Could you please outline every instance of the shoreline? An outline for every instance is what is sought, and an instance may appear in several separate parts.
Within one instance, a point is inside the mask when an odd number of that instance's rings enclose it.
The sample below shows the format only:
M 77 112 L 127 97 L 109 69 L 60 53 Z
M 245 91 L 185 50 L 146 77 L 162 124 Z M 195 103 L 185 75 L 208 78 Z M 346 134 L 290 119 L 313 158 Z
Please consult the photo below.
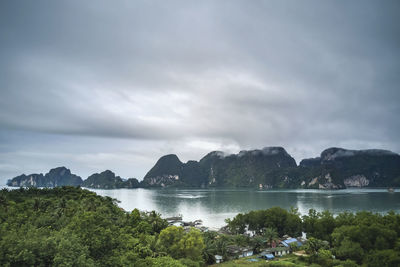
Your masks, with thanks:
M 148 187 L 126 188 L 102 188 L 88 187 L 69 185 L 64 185 L 66 186 L 81 187 L 82 189 L 93 190 L 134 190 L 138 189 L 153 190 L 164 190 L 168 191 L 179 190 L 192 190 L 196 191 L 200 190 L 209 191 L 256 191 L 263 192 L 286 191 L 293 191 L 297 190 L 329 192 L 330 191 L 360 190 L 387 190 L 392 189 L 396 192 L 396 190 L 400 190 L 400 187 L 356 187 L 336 188 L 338 189 L 331 188 L 327 189 L 315 188 L 275 188 L 261 189 L 254 187 L 208 187 L 204 188 L 200 187 Z M 10 186 L 5 184 L 0 186 L 1 190 L 3 188 L 17 189 L 22 187 L 25 188 L 29 188 L 33 186 Z M 35 187 L 38 188 L 55 188 L 53 187 Z

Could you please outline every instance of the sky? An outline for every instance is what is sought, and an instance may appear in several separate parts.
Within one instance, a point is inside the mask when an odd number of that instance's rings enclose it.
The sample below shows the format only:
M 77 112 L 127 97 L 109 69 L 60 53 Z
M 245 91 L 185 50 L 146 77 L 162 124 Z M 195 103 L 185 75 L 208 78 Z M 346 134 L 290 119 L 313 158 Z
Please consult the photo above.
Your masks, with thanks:
M 244 1 L 231 0 L 209 1 L 80 1 L 5 0 L 0 2 L 0 184 L 19 174 L 46 173 L 50 168 L 65 166 L 84 179 L 91 174 L 109 169 L 124 178 L 136 177 L 140 180 L 162 155 L 174 153 L 183 161 L 198 160 L 210 151 L 219 150 L 229 153 L 272 146 L 282 146 L 299 162 L 302 158 L 316 157 L 327 147 L 342 147 L 350 149 L 386 149 L 400 153 L 400 1 L 343 1 L 294 1 Z

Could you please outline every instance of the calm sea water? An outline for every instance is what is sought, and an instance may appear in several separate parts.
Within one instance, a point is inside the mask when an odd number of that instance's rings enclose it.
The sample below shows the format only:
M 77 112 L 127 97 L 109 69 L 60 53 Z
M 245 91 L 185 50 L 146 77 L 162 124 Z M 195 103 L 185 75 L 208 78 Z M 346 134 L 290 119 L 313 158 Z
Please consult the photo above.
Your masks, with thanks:
M 128 211 L 138 208 L 140 210 L 155 210 L 165 217 L 181 214 L 184 221 L 193 221 L 197 219 L 203 220 L 203 225 L 215 228 L 223 227 L 225 218 L 233 218 L 236 214 L 258 209 L 265 209 L 276 206 L 288 209 L 292 207 L 298 208 L 301 214 L 307 214 L 309 209 L 313 208 L 318 211 L 329 210 L 335 214 L 345 211 L 355 212 L 365 210 L 381 213 L 385 213 L 391 210 L 400 213 L 400 192 L 390 193 L 385 189 L 352 189 L 327 191 L 323 190 L 270 190 L 266 191 L 250 190 L 193 189 L 131 189 L 101 190 L 89 189 L 100 195 L 107 196 L 118 199 L 120 207 Z
M 400 213 L 400 192 L 390 193 L 385 189 L 361 189 L 331 190 L 268 190 L 264 191 L 254 190 L 189 189 L 120 189 L 110 190 L 88 189 L 100 195 L 115 198 L 120 201 L 119 206 L 128 211 L 135 209 L 150 211 L 154 210 L 161 213 L 163 217 L 175 216 L 181 214 L 184 221 L 192 221 L 202 219 L 205 226 L 216 228 L 223 227 L 225 218 L 233 218 L 236 214 L 258 209 L 265 209 L 276 206 L 288 209 L 292 207 L 298 208 L 301 214 L 307 214 L 309 209 L 313 208 L 318 211 L 329 210 L 335 214 L 345 211 L 355 212 L 365 210 L 381 213 L 385 213 L 391 210 Z

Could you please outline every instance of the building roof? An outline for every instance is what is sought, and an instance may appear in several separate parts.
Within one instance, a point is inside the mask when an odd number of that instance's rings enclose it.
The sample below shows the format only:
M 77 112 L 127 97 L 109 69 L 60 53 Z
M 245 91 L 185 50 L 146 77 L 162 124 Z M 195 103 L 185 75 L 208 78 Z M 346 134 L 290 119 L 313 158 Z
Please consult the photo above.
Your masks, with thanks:
M 291 243 L 293 243 L 297 242 L 298 247 L 299 246 L 302 246 L 302 243 L 295 238 L 289 238 L 291 239 L 287 239 L 281 242 L 284 246 L 289 247 Z
M 272 254 L 265 254 L 264 257 L 268 259 L 273 259 L 274 257 L 274 255 Z
M 269 248 L 265 250 L 262 254 L 267 254 L 273 252 L 283 251 L 287 251 L 290 249 L 287 247 L 277 247 L 273 248 Z
M 249 247 L 242 247 L 235 245 L 230 245 L 226 247 L 228 253 L 233 254 L 239 254 L 237 253 L 241 254 L 245 252 L 251 251 L 252 253 L 252 249 Z

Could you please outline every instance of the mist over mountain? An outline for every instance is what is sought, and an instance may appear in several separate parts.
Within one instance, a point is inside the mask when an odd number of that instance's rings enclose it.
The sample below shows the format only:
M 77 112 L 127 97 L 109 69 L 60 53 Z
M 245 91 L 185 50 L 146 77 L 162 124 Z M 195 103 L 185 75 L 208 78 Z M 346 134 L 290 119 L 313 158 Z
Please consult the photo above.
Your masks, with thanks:
M 241 151 L 237 154 L 226 155 L 219 151 L 210 152 L 198 162 L 192 160 L 185 164 L 174 155 L 162 157 L 146 175 L 141 185 L 147 187 L 187 186 L 192 187 L 236 187 L 271 188 L 305 188 L 328 189 L 339 189 L 349 187 L 387 187 L 400 185 L 400 156 L 390 151 L 384 150 L 348 150 L 340 148 L 330 148 L 323 151 L 320 157 L 302 160 L 298 166 L 293 158 L 281 147 L 267 147 L 260 150 Z M 166 168 L 167 159 L 171 159 L 168 163 Z
M 391 187 L 400 186 L 400 155 L 387 150 L 372 149 L 368 150 L 348 150 L 341 148 L 330 148 L 322 151 L 320 156 L 315 158 L 303 159 L 298 166 L 293 158 L 283 147 L 266 147 L 261 149 L 242 151 L 236 154 L 226 154 L 220 151 L 211 151 L 199 161 L 191 160 L 185 163 L 181 162 L 177 155 L 171 154 L 161 157 L 140 182 L 136 178 L 124 179 L 109 170 L 91 175 L 84 181 L 78 176 L 71 174 L 70 170 L 63 167 L 52 169 L 46 175 L 40 174 L 20 175 L 8 181 L 7 186 L 18 186 L 53 187 L 65 185 L 79 185 L 91 188 L 113 189 L 117 188 L 186 187 L 202 188 L 213 187 L 239 187 L 264 189 L 279 188 L 341 189 L 349 187 Z
M 159 156 L 174 153 L 185 163 L 190 159 L 200 160 L 207 152 L 220 150 L 232 153 L 262 147 L 266 144 L 276 144 L 284 147 L 296 161 L 316 156 L 326 148 L 336 146 L 356 149 L 380 147 L 400 154 L 400 89 L 400 28 L 400 2 L 395 0 L 377 1 L 250 1 L 98 1 L 94 4 L 76 0 L 60 1 L 37 0 L 33 1 L 0 0 L 0 171 L 1 183 L 24 172 L 40 174 L 56 166 L 67 166 L 83 177 L 112 168 L 118 171 L 118 176 L 143 178 Z
M 300 167 L 303 173 L 303 177 L 315 177 L 309 182 L 308 186 L 312 186 L 320 188 L 327 188 L 336 187 L 340 188 L 353 186 L 358 187 L 378 187 L 382 186 L 387 187 L 400 185 L 400 155 L 387 150 L 380 150 L 376 149 L 366 150 L 348 150 L 340 148 L 330 148 L 323 151 L 320 157 L 311 159 L 305 159 L 300 162 Z

